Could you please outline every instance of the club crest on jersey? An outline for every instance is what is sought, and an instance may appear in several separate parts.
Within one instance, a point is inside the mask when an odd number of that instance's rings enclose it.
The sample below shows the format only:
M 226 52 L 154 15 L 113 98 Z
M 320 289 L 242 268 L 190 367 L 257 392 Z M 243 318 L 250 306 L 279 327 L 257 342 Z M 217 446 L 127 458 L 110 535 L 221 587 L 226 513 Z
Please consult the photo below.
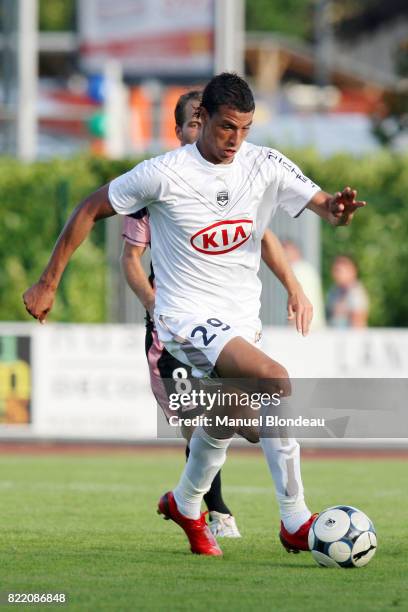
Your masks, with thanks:
M 240 247 L 251 237 L 253 224 L 252 220 L 244 219 L 236 220 L 224 220 L 213 224 L 199 231 L 191 237 L 190 242 L 193 248 L 197 251 L 210 255 L 217 255 L 227 253 Z
M 229 192 L 227 191 L 219 191 L 216 196 L 217 202 L 218 205 L 223 208 L 228 205 L 229 201 Z

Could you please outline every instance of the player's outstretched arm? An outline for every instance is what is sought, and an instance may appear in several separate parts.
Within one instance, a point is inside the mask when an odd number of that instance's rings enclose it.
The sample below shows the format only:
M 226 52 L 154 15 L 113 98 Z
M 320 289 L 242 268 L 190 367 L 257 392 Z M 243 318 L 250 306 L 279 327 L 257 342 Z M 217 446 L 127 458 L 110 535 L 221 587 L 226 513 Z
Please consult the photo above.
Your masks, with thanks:
M 317 192 L 306 206 L 311 210 L 323 218 L 334 226 L 348 225 L 351 221 L 355 213 L 358 209 L 366 206 L 366 202 L 362 201 L 356 200 L 357 194 L 356 190 L 347 187 L 342 191 L 331 195 L 322 191 Z
M 142 265 L 141 259 L 146 249 L 146 246 L 133 245 L 125 240 L 121 258 L 122 268 L 129 286 L 136 295 L 145 308 L 151 315 L 153 314 L 155 297 L 153 288 L 151 286 L 145 271 Z
M 271 230 L 267 229 L 262 239 L 261 252 L 262 258 L 265 263 L 275 275 L 286 289 L 288 295 L 287 306 L 289 320 L 295 320 L 297 331 L 304 336 L 308 334 L 313 315 L 313 309 L 312 305 L 304 293 L 301 285 L 297 279 L 287 259 L 285 252 L 279 239 Z
M 116 214 L 109 201 L 108 192 L 108 185 L 105 185 L 85 199 L 82 203 L 77 206 L 70 216 L 55 245 L 49 261 L 39 280 L 24 293 L 23 300 L 27 310 L 33 317 L 43 323 L 52 307 L 57 289 L 64 270 L 71 256 L 89 234 L 95 222 L 99 220 Z

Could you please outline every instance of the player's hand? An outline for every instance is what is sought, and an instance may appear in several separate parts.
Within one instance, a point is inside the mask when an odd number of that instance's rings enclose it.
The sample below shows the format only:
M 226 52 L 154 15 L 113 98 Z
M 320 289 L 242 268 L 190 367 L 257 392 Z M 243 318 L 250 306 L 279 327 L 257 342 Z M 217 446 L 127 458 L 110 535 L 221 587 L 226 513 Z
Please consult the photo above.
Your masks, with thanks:
M 296 326 L 297 331 L 304 336 L 308 334 L 313 316 L 313 307 L 300 286 L 295 291 L 288 295 L 287 308 L 289 321 L 293 321 Z
M 356 210 L 366 206 L 366 202 L 356 200 L 357 195 L 357 191 L 347 186 L 342 192 L 337 192 L 333 197 L 329 199 L 328 204 L 329 215 L 331 219 L 332 224 L 337 226 L 342 225 L 348 225 L 351 221 Z
M 41 323 L 45 323 L 46 318 L 53 305 L 55 297 L 55 290 L 41 280 L 30 287 L 23 295 L 23 299 L 27 312 Z

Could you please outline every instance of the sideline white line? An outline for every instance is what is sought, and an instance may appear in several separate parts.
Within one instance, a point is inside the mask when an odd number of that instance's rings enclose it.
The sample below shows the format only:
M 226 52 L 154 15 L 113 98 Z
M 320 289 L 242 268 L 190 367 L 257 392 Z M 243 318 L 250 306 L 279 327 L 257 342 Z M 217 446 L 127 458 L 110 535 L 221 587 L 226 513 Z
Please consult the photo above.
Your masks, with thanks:
M 59 491 L 74 492 L 87 494 L 96 493 L 139 494 L 148 494 L 156 490 L 155 486 L 140 485 L 110 484 L 83 482 L 57 483 L 43 481 L 37 482 L 29 482 L 5 480 L 0 480 L 0 491 L 17 490 L 34 492 L 38 490 L 52 492 Z M 266 495 L 273 494 L 273 487 L 271 483 L 271 487 L 230 485 L 223 485 L 223 489 L 226 493 L 230 493 L 242 495 Z M 372 498 L 397 497 L 402 493 L 397 489 L 385 489 L 377 491 L 372 494 Z M 158 485 L 156 493 L 160 493 L 160 485 Z
M 29 482 L 5 480 L 0 480 L 0 489 L 6 490 L 11 489 L 33 491 L 37 490 L 52 491 L 71 491 L 89 493 L 102 493 L 106 492 L 115 493 L 147 493 L 153 491 L 155 487 L 143 485 L 110 484 L 83 482 L 55 483 L 45 481 L 33 482 Z M 225 485 L 224 490 L 230 493 L 237 493 L 243 495 L 266 494 L 273 492 L 272 487 L 241 486 Z

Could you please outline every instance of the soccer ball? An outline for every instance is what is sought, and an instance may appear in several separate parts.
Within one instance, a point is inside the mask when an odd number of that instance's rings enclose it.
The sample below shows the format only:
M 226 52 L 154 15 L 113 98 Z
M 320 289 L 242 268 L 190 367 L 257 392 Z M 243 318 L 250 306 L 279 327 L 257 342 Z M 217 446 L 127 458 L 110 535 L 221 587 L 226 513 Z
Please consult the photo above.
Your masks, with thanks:
M 340 505 L 326 509 L 320 513 L 310 529 L 308 537 L 308 543 L 313 557 L 319 565 L 329 567 L 361 567 L 367 565 L 376 552 L 377 544 L 376 533 L 372 521 L 362 512 L 356 508 L 344 505 Z

